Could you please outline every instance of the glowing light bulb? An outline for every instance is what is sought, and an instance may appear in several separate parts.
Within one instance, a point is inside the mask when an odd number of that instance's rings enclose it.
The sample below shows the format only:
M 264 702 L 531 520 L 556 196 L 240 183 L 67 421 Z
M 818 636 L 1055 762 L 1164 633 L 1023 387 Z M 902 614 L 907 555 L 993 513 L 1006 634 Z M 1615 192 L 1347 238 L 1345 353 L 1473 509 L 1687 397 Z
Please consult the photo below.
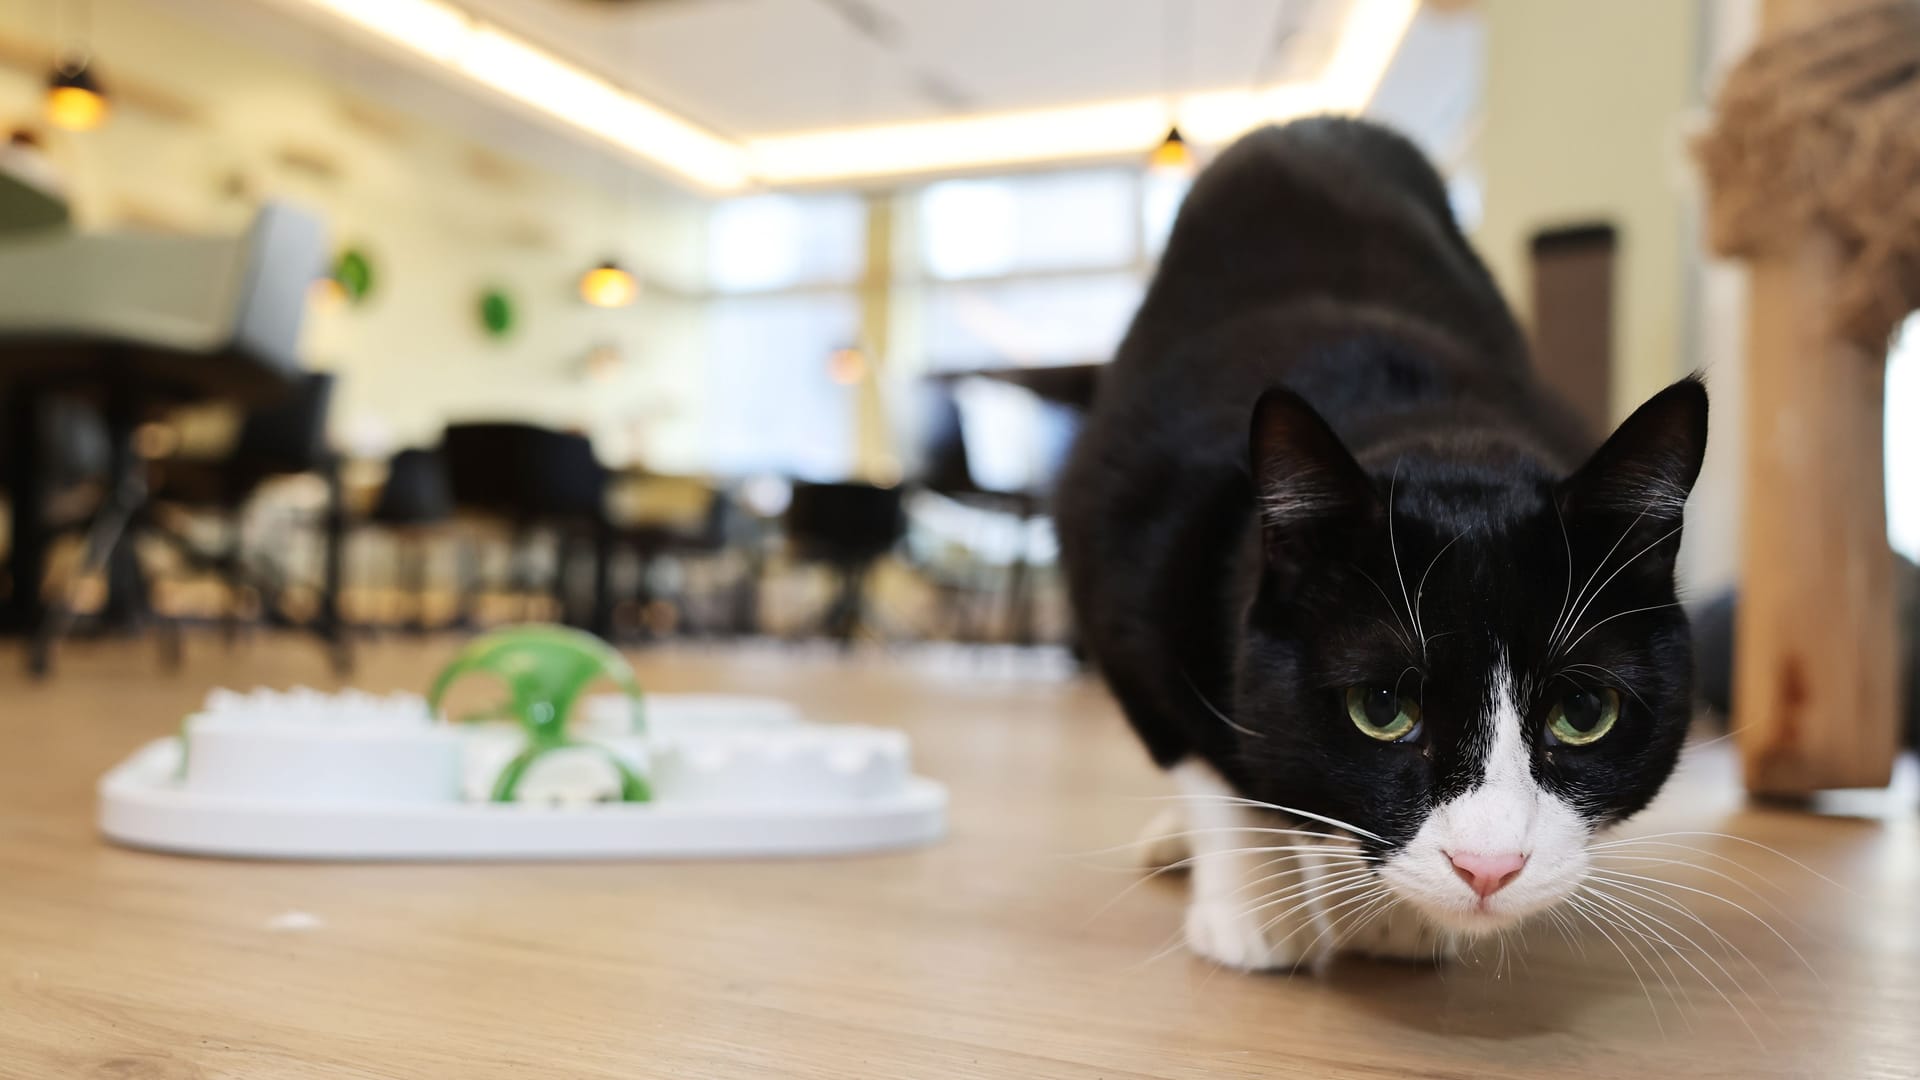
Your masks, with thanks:
M 844 347 L 833 351 L 829 357 L 828 372 L 831 379 L 836 383 L 843 386 L 857 385 L 865 376 L 867 368 L 866 358 L 861 350 L 851 347 Z
M 590 270 L 581 277 L 579 287 L 582 298 L 588 303 L 597 307 L 614 308 L 627 306 L 637 298 L 638 284 L 633 275 L 612 261 L 606 261 Z
M 1148 169 L 1156 174 L 1175 176 L 1192 176 L 1198 168 L 1194 154 L 1177 127 L 1170 129 L 1163 142 L 1150 153 L 1148 160 Z
M 107 94 L 83 62 L 76 65 L 63 64 L 55 69 L 49 78 L 45 104 L 48 122 L 61 129 L 78 132 L 91 131 L 103 125 L 110 116 L 111 109 Z

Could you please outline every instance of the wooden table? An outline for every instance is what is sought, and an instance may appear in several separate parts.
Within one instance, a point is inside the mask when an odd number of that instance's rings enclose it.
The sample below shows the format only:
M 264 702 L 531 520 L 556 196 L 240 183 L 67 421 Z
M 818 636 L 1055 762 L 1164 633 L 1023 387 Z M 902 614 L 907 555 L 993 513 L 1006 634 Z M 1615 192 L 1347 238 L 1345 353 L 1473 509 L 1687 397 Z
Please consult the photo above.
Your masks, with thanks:
M 1778 847 L 1844 884 L 1843 890 L 1734 840 L 1701 845 L 1744 864 L 1766 904 L 1706 875 L 1679 880 L 1728 891 L 1786 932 L 1826 981 L 1822 987 L 1759 925 L 1707 898 L 1675 893 L 1751 957 L 1765 977 L 1730 962 L 1754 999 L 1726 990 L 1754 1031 L 1677 959 L 1673 1002 L 1640 957 L 1637 978 L 1608 941 L 1589 931 L 1576 949 L 1548 930 L 1440 971 L 1352 962 L 1328 978 L 1240 977 L 1167 951 L 1181 905 L 1180 883 L 1159 879 L 1100 909 L 1135 880 L 1119 855 L 1090 853 L 1130 840 L 1163 789 L 1096 686 L 1048 674 L 1009 672 L 1005 657 L 835 661 L 825 653 L 658 652 L 638 657 L 646 681 L 660 689 L 715 688 L 787 694 L 821 717 L 907 726 L 921 767 L 953 788 L 952 838 L 928 850 L 879 858 L 723 864 L 355 866 L 198 861 L 116 850 L 92 833 L 94 778 L 142 740 L 167 732 L 211 684 L 329 685 L 322 659 L 297 643 L 269 638 L 231 653 L 194 639 L 183 674 L 161 678 L 138 646 L 73 646 L 51 682 L 32 686 L 0 655 L 0 1078 L 79 1078 L 840 1078 L 1563 1077 L 1916 1077 L 1920 1062 L 1920 830 L 1911 805 L 1886 817 L 1842 817 L 1742 808 L 1729 743 L 1702 749 L 1640 830 L 1721 829 Z M 453 645 L 431 640 L 367 649 L 361 686 L 418 688 Z

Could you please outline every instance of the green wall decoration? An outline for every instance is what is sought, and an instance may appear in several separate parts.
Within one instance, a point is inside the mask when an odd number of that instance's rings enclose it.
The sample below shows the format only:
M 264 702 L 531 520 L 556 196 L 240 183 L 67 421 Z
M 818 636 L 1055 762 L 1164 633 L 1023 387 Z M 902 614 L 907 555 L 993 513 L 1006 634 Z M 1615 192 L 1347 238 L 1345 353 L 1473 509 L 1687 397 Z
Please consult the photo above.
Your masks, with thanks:
M 363 249 L 351 247 L 342 251 L 336 259 L 332 274 L 349 303 L 358 304 L 364 301 L 374 288 L 376 277 L 371 259 Z
M 491 288 L 482 292 L 479 303 L 479 314 L 482 327 L 490 338 L 503 338 L 512 332 L 516 317 L 513 302 L 503 289 Z

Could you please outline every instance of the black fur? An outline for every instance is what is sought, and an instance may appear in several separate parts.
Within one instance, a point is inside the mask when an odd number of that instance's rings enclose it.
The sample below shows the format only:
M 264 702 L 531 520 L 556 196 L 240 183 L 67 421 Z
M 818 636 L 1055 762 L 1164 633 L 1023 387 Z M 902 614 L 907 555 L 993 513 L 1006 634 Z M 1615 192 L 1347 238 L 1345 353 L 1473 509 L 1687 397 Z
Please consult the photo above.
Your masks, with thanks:
M 1697 381 L 1678 382 L 1643 407 L 1592 457 L 1593 439 L 1535 380 L 1518 326 L 1452 218 L 1439 177 L 1408 142 L 1376 125 L 1320 118 L 1252 133 L 1223 153 L 1192 188 L 1157 275 L 1104 381 L 1060 489 L 1058 517 L 1075 612 L 1087 647 L 1156 763 L 1203 757 L 1248 796 L 1339 818 L 1403 843 L 1434 804 L 1473 785 L 1483 767 L 1489 670 L 1503 654 L 1522 683 L 1536 775 L 1597 823 L 1635 812 L 1654 795 L 1674 766 L 1688 717 L 1690 643 L 1672 583 L 1681 507 L 1704 453 L 1706 396 Z M 1557 746 L 1544 734 L 1547 709 L 1572 686 L 1614 685 L 1626 703 L 1615 732 L 1587 747 Z M 1407 743 L 1377 743 L 1348 720 L 1342 688 L 1363 682 L 1398 686 L 1422 704 L 1422 736 Z M 1557 655 L 1547 645 L 1569 596 L 1590 581 L 1601 587 Z

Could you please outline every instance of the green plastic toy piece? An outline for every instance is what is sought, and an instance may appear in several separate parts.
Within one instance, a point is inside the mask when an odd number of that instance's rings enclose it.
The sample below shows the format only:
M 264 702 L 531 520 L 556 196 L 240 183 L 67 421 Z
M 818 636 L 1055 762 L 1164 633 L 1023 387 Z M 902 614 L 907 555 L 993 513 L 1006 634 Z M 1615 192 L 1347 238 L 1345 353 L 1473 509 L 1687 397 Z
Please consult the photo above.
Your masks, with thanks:
M 526 771 L 541 756 L 563 748 L 582 747 L 601 752 L 620 774 L 622 801 L 641 802 L 650 800 L 650 791 L 644 780 L 610 749 L 570 737 L 567 720 L 583 689 L 602 676 L 614 681 L 631 701 L 636 731 L 643 726 L 641 690 L 626 659 L 594 635 L 555 625 L 529 625 L 499 630 L 474 640 L 439 674 L 428 696 L 429 707 L 438 715 L 444 695 L 453 684 L 469 673 L 487 673 L 505 682 L 510 697 L 501 709 L 457 719 L 468 721 L 495 719 L 505 715 L 518 721 L 526 733 L 528 745 L 503 768 L 490 795 L 493 802 L 511 802 Z

